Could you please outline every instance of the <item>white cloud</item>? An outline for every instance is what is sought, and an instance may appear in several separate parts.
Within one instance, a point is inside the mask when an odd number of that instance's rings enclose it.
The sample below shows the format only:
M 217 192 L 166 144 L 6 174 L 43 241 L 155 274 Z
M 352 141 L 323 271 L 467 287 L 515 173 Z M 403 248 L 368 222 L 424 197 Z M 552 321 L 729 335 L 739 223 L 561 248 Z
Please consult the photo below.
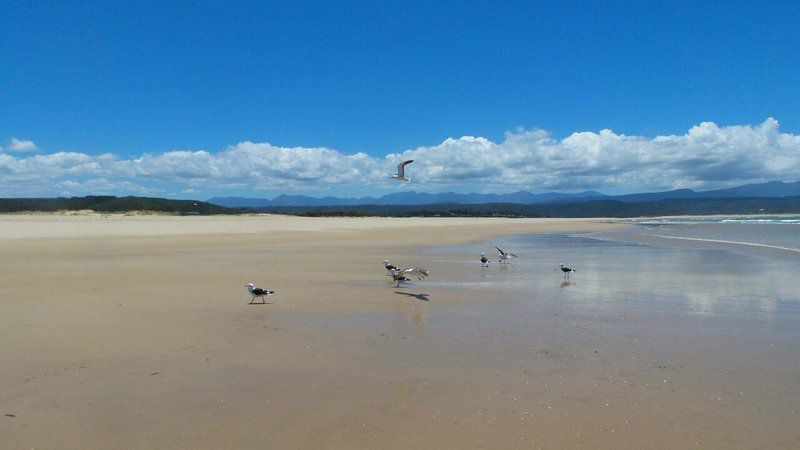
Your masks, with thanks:
M 502 143 L 494 143 L 482 138 L 448 139 L 438 146 L 420 148 L 404 152 L 398 157 L 416 159 L 416 179 L 419 183 L 442 187 L 465 182 L 469 177 L 496 190 L 512 188 L 571 189 L 629 189 L 714 188 L 775 179 L 796 179 L 800 170 L 800 136 L 779 133 L 777 120 L 769 119 L 759 126 L 742 126 L 720 127 L 710 121 L 691 128 L 685 135 L 648 137 L 620 135 L 608 129 L 597 132 L 577 132 L 561 140 L 553 139 L 547 131 L 537 130 L 508 133 Z
M 693 127 L 684 134 L 652 137 L 622 135 L 609 130 L 597 132 L 577 132 L 559 141 L 544 130 L 508 132 L 502 142 L 496 143 L 481 137 L 448 138 L 439 145 L 420 147 L 378 158 L 361 153 L 345 154 L 329 148 L 278 147 L 267 143 L 242 142 L 218 152 L 178 150 L 121 160 L 112 154 L 93 155 L 71 152 L 18 156 L 0 153 L 0 194 L 10 195 L 15 188 L 52 195 L 62 191 L 77 192 L 95 188 L 104 192 L 139 193 L 170 186 L 173 192 L 206 192 L 233 189 L 241 191 L 286 191 L 305 190 L 314 193 L 328 188 L 357 189 L 398 188 L 398 184 L 388 179 L 396 164 L 403 159 L 415 159 L 408 171 L 414 189 L 432 191 L 461 188 L 500 192 L 519 189 L 624 191 L 683 188 L 709 189 L 770 180 L 796 180 L 800 171 L 800 136 L 780 132 L 777 120 L 769 119 L 757 126 L 719 126 L 709 121 Z M 69 180 L 82 184 L 78 188 L 60 184 Z
M 33 141 L 27 140 L 23 140 L 12 137 L 10 145 L 7 149 L 14 152 L 35 152 L 39 150 Z

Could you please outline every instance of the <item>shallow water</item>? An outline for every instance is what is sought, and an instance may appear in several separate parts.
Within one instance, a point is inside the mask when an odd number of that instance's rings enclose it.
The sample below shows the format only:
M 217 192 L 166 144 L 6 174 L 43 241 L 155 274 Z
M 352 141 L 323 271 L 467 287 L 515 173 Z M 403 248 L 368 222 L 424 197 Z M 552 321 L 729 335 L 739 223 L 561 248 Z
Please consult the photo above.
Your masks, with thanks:
M 407 288 L 412 291 L 440 286 L 463 290 L 464 306 L 443 314 L 429 313 L 425 325 L 442 340 L 457 339 L 457 344 L 439 346 L 438 351 L 470 351 L 491 360 L 498 373 L 522 369 L 559 383 L 561 395 L 552 399 L 571 416 L 584 407 L 566 392 L 581 391 L 584 400 L 617 407 L 607 414 L 630 417 L 641 403 L 650 403 L 649 417 L 664 426 L 658 432 L 678 431 L 718 436 L 704 444 L 724 445 L 784 445 L 798 442 L 798 433 L 790 424 L 799 418 L 800 402 L 800 276 L 800 258 L 791 252 L 756 246 L 676 239 L 651 240 L 649 226 L 637 226 L 620 231 L 591 234 L 537 234 L 510 236 L 477 244 L 430 248 L 433 283 L 423 281 Z M 767 232 L 765 236 L 752 235 L 764 224 L 716 223 L 712 224 L 670 224 L 668 230 L 675 237 L 697 237 L 762 243 L 794 238 L 785 233 Z M 498 265 L 494 245 L 519 255 L 509 265 Z M 482 251 L 493 260 L 489 268 L 481 268 L 477 257 Z M 558 268 L 559 262 L 577 270 L 566 280 Z M 628 383 L 655 391 L 629 389 Z M 592 380 L 593 388 L 582 385 L 579 380 Z M 678 420 L 685 409 L 694 412 Z
M 780 216 L 750 216 L 715 218 L 653 219 L 632 221 L 633 227 L 610 232 L 596 233 L 596 237 L 617 240 L 665 244 L 668 239 L 675 245 L 692 244 L 695 248 L 699 245 L 708 248 L 723 248 L 729 251 L 748 254 L 754 252 L 764 253 L 771 251 L 770 256 L 800 257 L 800 216 L 784 215 Z
M 562 234 L 538 234 L 514 236 L 481 244 L 432 249 L 435 253 L 459 255 L 447 264 L 461 269 L 451 282 L 476 288 L 513 290 L 522 295 L 565 299 L 587 311 L 608 310 L 616 307 L 647 309 L 656 308 L 691 314 L 746 314 L 749 319 L 755 314 L 797 313 L 800 306 L 800 255 L 792 257 L 781 251 L 764 251 L 757 247 L 667 239 L 656 241 L 648 240 L 649 228 L 639 227 L 620 231 L 578 235 Z M 520 256 L 507 265 L 498 264 L 495 259 L 488 268 L 480 270 L 477 256 L 481 251 L 492 257 L 494 244 Z M 568 278 L 564 278 L 558 267 L 559 262 L 577 270 Z M 683 236 L 675 227 L 669 231 L 675 236 Z M 709 239 L 719 237 L 704 229 Z M 740 225 L 727 223 L 723 228 Z

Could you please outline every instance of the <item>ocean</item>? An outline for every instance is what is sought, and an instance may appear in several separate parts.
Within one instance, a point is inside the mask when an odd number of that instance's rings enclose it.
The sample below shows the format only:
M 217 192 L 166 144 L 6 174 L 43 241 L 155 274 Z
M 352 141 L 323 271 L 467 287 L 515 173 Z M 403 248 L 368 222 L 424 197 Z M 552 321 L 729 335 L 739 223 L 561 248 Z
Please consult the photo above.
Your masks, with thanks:
M 739 253 L 747 253 L 756 250 L 760 255 L 769 250 L 775 251 L 766 253 L 772 256 L 800 256 L 800 215 L 757 216 L 636 220 L 629 223 L 635 224 L 633 228 L 609 233 L 599 234 L 595 237 L 615 240 L 645 242 L 666 245 L 666 240 L 690 242 L 696 247 L 712 248 L 720 248 Z

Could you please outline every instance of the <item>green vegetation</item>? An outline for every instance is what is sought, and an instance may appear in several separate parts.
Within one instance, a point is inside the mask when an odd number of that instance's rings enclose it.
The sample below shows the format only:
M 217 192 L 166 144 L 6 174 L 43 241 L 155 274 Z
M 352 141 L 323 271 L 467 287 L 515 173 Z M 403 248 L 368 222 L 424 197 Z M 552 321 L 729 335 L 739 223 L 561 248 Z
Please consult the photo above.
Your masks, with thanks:
M 48 212 L 72 210 L 91 210 L 102 212 L 150 211 L 177 214 L 234 214 L 250 212 L 263 212 L 317 217 L 328 216 L 356 217 L 369 216 L 422 217 L 622 217 L 717 214 L 800 214 L 800 197 L 766 198 L 744 198 L 672 199 L 642 202 L 623 202 L 612 200 L 603 200 L 529 205 L 508 203 L 409 205 L 376 205 L 245 208 L 228 208 L 201 201 L 138 197 L 88 196 L 65 198 L 34 198 L 0 199 L 0 212 Z
M 473 204 L 399 205 L 370 205 L 303 207 L 274 207 L 251 209 L 255 211 L 308 216 L 360 216 L 433 217 L 623 217 L 718 214 L 773 214 L 800 213 L 800 197 L 766 198 L 744 198 L 672 199 L 643 202 L 623 202 L 612 200 L 607 200 L 529 205 L 504 203 Z
M 146 211 L 179 214 L 206 214 L 238 213 L 242 210 L 227 208 L 205 202 L 189 200 L 178 200 L 142 197 L 87 196 L 85 197 L 55 198 L 0 198 L 0 212 L 50 212 L 70 210 L 92 210 L 100 212 L 115 212 Z

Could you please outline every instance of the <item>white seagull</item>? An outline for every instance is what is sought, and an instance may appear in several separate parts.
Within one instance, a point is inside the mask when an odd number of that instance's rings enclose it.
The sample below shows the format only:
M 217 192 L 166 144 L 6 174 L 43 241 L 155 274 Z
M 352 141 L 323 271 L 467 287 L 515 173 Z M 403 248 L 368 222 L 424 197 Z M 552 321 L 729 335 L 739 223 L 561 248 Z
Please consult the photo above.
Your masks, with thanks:
M 252 296 L 250 304 L 252 304 L 255 299 L 259 297 L 262 299 L 262 303 L 266 303 L 265 302 L 264 296 L 270 296 L 275 292 L 273 291 L 264 289 L 256 287 L 253 283 L 248 283 L 250 284 L 245 285 Z
M 500 258 L 499 263 L 505 264 L 508 263 L 508 259 L 517 257 L 518 256 L 514 254 L 503 250 L 498 247 L 494 247 L 499 251 L 498 255 Z
M 413 267 L 415 268 L 399 269 L 391 269 L 387 276 L 391 277 L 393 282 L 396 282 L 395 287 L 400 287 L 400 282 L 409 281 L 411 280 L 407 277 L 413 276 L 417 276 L 419 280 L 421 280 L 429 275 L 429 271 L 421 267 Z
M 404 172 L 406 164 L 407 165 L 413 162 L 415 160 L 408 160 L 401 163 L 397 166 L 397 171 L 392 178 L 393 179 L 400 181 L 407 182 L 411 181 L 410 178 L 406 178 Z

